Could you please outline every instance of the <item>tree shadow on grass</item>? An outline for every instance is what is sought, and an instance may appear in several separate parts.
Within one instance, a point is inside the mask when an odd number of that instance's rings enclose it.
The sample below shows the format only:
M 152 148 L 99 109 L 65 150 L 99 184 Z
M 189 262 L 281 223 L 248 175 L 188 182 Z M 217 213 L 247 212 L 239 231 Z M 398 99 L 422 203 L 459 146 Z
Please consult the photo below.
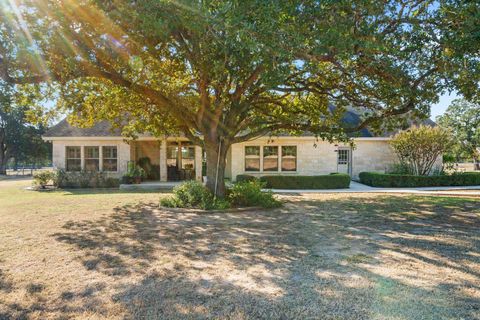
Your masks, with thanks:
M 361 198 L 357 197 L 315 201 L 295 198 L 283 208 L 267 211 L 216 213 L 203 214 L 187 211 L 182 213 L 160 210 L 152 205 L 123 206 L 99 220 L 79 222 L 72 221 L 64 225 L 65 232 L 53 234 L 56 239 L 77 249 L 78 257 L 89 272 L 100 272 L 112 277 L 112 282 L 106 285 L 114 288 L 113 301 L 126 309 L 126 319 L 196 319 L 225 318 L 252 319 L 384 319 L 391 318 L 414 319 L 479 319 L 478 299 L 479 289 L 479 239 L 479 203 L 427 198 L 376 196 Z M 63 292 L 61 299 L 67 305 L 81 298 L 88 307 L 88 298 L 77 292 Z M 448 275 L 445 279 L 429 274 L 429 268 L 436 268 Z M 380 269 L 386 262 L 392 269 L 390 273 Z M 128 281 L 135 276 L 140 281 Z M 406 267 L 413 264 L 413 270 Z

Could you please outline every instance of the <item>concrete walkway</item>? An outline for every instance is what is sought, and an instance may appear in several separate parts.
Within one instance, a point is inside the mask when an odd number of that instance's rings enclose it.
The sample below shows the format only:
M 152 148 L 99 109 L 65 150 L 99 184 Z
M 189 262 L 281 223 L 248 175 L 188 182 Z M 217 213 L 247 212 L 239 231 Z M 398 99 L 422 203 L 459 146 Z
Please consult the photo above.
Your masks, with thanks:
M 154 181 L 150 182 L 143 182 L 140 184 L 121 184 L 119 187 L 120 190 L 137 191 L 170 191 L 176 186 L 180 185 L 182 183 L 179 181 L 172 181 L 166 182 Z
M 429 187 L 407 188 L 382 188 L 372 187 L 353 181 L 352 181 L 349 189 L 323 189 L 319 190 L 301 189 L 296 190 L 288 189 L 271 189 L 275 193 L 294 193 L 298 194 L 307 193 L 390 193 L 409 194 L 442 195 L 471 196 L 480 197 L 480 185 L 478 186 L 438 187 Z

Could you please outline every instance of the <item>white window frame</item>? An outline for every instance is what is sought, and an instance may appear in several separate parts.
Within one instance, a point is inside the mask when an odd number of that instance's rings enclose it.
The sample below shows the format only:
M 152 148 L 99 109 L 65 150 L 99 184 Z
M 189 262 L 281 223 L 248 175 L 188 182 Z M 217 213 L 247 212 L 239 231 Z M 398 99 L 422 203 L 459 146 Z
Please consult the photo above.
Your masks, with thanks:
M 340 165 L 349 165 L 350 159 L 350 149 L 344 148 L 340 148 L 338 149 L 337 160 L 337 164 Z M 345 157 L 341 156 L 341 155 L 345 154 Z
M 258 145 L 245 145 L 244 148 L 244 163 L 243 168 L 244 172 L 249 173 L 255 173 L 262 172 L 263 166 L 263 162 L 262 158 L 263 150 L 262 146 Z M 259 163 L 259 170 L 247 170 L 246 165 L 246 161 L 247 157 L 246 150 L 247 147 L 254 147 L 259 149 L 258 159 Z M 256 155 L 255 158 L 256 160 Z
M 100 154 L 101 161 L 100 168 L 102 172 L 118 172 L 119 167 L 118 164 L 118 146 L 114 145 L 104 145 L 106 146 L 101 146 L 100 151 L 101 149 Z M 108 170 L 104 170 L 104 160 L 116 160 L 116 170 L 112 171 Z M 109 158 L 105 157 L 104 148 L 116 148 L 116 158 Z
M 279 154 L 280 153 L 279 157 L 280 163 L 279 171 L 282 172 L 289 173 L 293 173 L 297 172 L 298 168 L 298 149 L 297 145 L 281 145 L 279 149 L 280 150 Z M 283 147 L 294 147 L 295 149 L 295 170 L 283 170 Z
M 279 172 L 280 167 L 280 151 L 281 147 L 278 146 L 280 145 L 263 145 L 261 155 L 262 153 L 262 168 L 261 166 L 262 172 Z M 276 153 L 276 166 L 277 166 L 276 170 L 265 170 L 265 148 L 276 148 L 277 152 Z
M 261 174 L 259 173 L 273 174 L 277 173 L 292 174 L 298 173 L 298 145 L 294 144 L 259 144 L 255 145 L 249 144 L 243 146 L 244 157 L 243 164 L 243 173 L 248 174 L 256 174 L 254 173 Z M 282 147 L 296 147 L 296 157 L 295 162 L 296 164 L 295 171 L 282 171 Z M 278 147 L 277 161 L 278 165 L 278 169 L 275 171 L 264 171 L 264 147 Z M 260 167 L 258 171 L 250 171 L 246 170 L 246 153 L 245 151 L 247 147 L 259 147 L 259 157 Z
M 70 172 L 81 172 L 83 167 L 82 154 L 82 147 L 80 146 L 65 146 L 65 171 Z M 68 160 L 80 160 L 80 170 L 69 170 L 68 167 Z M 80 158 L 70 158 L 68 154 L 68 148 L 78 148 L 80 152 Z
M 83 164 L 83 170 L 86 171 L 86 164 L 87 160 L 97 160 L 98 162 L 98 170 L 96 171 L 88 171 L 91 172 L 101 172 L 101 147 L 97 145 L 86 145 L 88 146 L 83 146 L 83 159 L 84 157 Z M 87 154 L 86 149 L 88 148 L 98 148 L 98 158 L 87 158 Z

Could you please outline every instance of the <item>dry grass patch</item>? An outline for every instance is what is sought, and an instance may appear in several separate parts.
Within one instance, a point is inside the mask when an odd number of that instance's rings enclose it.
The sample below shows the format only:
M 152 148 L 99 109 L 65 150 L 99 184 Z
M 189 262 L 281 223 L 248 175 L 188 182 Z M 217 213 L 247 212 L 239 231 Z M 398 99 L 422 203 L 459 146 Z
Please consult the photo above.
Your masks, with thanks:
M 218 212 L 207 214 L 161 210 L 157 207 L 159 195 L 155 193 L 128 193 L 105 191 L 65 191 L 41 193 L 22 190 L 27 182 L 1 181 L 0 187 L 0 319 L 338 319 L 479 319 L 480 279 L 480 257 L 479 242 L 480 205 L 478 201 L 458 198 L 395 196 L 364 194 L 316 195 L 288 197 L 285 207 L 273 210 L 246 212 Z

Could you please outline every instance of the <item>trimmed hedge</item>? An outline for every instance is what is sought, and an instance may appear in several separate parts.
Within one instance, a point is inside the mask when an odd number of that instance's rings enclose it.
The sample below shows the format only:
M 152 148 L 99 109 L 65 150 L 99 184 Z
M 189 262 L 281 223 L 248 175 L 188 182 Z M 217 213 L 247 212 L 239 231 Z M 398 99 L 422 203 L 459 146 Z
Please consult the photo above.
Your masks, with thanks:
M 388 174 L 371 172 L 362 172 L 359 174 L 360 182 L 367 185 L 375 187 L 422 187 L 445 186 L 465 186 L 480 185 L 480 173 L 471 172 L 463 173 L 457 173 L 450 175 L 419 176 L 415 175 L 393 174 Z
M 259 179 L 254 176 L 246 174 L 241 174 L 236 176 L 236 182 L 238 183 L 245 182 L 249 182 L 256 181 Z
M 336 189 L 349 188 L 350 182 L 350 176 L 346 174 L 339 174 L 336 173 L 328 175 L 308 176 L 273 175 L 260 177 L 260 181 L 264 182 L 267 188 L 278 189 Z
M 120 184 L 120 180 L 118 178 L 110 177 L 107 173 L 99 172 L 88 172 L 84 171 L 76 172 L 68 172 L 61 170 L 56 172 L 56 177 L 54 181 L 55 185 L 61 188 L 118 188 Z

